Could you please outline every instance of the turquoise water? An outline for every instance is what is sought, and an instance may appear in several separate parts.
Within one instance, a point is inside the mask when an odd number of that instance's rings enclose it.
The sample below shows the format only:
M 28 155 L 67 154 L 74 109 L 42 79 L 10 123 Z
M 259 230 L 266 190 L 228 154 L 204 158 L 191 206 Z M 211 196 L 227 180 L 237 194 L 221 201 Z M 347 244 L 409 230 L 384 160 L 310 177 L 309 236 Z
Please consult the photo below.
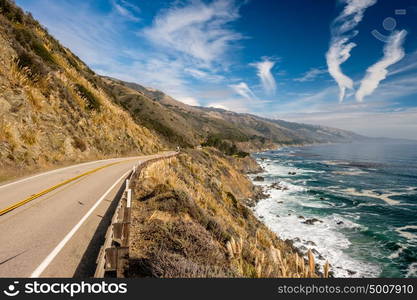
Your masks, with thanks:
M 255 157 L 266 171 L 259 175 L 264 177 L 264 181 L 254 183 L 263 185 L 270 195 L 268 199 L 260 201 L 254 210 L 258 217 L 282 238 L 292 240 L 303 252 L 311 248 L 320 264 L 328 260 L 336 277 L 417 277 L 417 144 L 394 144 L 351 143 L 347 144 L 318 145 L 296 148 L 288 148 L 256 154 Z M 278 187 L 272 188 L 271 183 L 278 183 Z

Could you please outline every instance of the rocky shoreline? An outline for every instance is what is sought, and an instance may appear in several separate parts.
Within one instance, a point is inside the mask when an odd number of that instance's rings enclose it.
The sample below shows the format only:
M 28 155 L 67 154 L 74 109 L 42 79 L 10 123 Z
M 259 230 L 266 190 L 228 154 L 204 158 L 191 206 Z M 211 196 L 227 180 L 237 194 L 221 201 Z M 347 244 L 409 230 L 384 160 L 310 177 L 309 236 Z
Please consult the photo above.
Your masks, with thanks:
M 254 185 L 255 195 L 247 204 L 254 213 L 256 205 L 261 201 L 271 197 L 271 190 L 286 191 L 290 189 L 286 186 L 284 182 L 278 180 L 267 185 L 265 183 L 266 179 L 262 172 L 265 172 L 261 165 L 254 159 L 259 167 L 262 171 L 246 173 L 250 179 L 253 185 Z M 318 261 L 323 262 L 327 261 L 326 257 L 316 249 L 317 245 L 315 242 L 303 240 L 299 237 L 296 237 L 291 239 L 284 239 L 284 242 L 288 244 L 298 252 L 301 257 L 308 257 L 309 249 Z M 322 224 L 324 221 L 318 218 L 310 218 L 302 215 L 298 215 L 295 213 L 288 213 L 288 216 L 293 215 L 297 216 L 301 223 L 310 226 L 314 226 L 318 224 Z M 354 277 L 358 272 L 338 266 L 335 266 L 335 268 L 344 270 L 348 277 Z M 268 226 L 263 216 L 257 216 L 260 221 L 267 226 Z M 331 264 L 330 267 L 329 277 L 335 277 Z M 344 221 L 340 220 L 335 223 L 336 225 L 344 226 Z M 296 172 L 288 172 L 288 175 L 296 175 Z M 281 200 L 275 201 L 280 204 L 285 202 Z M 281 238 L 277 233 L 277 237 L 281 239 Z M 284 216 L 277 215 L 279 218 Z M 325 199 L 321 198 L 319 199 L 323 200 Z M 320 272 L 319 268 L 317 271 Z

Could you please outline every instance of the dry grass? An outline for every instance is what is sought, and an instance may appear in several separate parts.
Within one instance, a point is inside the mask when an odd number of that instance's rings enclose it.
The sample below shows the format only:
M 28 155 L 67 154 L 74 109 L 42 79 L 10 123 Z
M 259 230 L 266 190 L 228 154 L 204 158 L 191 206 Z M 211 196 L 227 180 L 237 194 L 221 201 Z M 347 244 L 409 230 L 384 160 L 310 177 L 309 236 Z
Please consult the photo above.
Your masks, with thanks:
M 169 268 L 177 268 L 173 265 L 159 265 L 160 261 L 152 254 L 158 249 L 159 254 L 165 257 L 181 257 L 181 263 L 197 263 L 202 269 L 194 268 L 193 277 L 213 277 L 215 273 L 208 273 L 202 270 L 220 270 L 221 277 L 313 277 L 328 276 L 328 264 L 326 274 L 319 274 L 313 256 L 310 251 L 307 259 L 302 258 L 298 252 L 289 244 L 281 240 L 256 219 L 250 210 L 241 203 L 245 197 L 250 197 L 253 190 L 251 184 L 244 175 L 236 170 L 232 165 L 233 160 L 214 150 L 206 149 L 202 151 L 192 150 L 169 160 L 159 161 L 147 167 L 133 183 L 135 188 L 134 219 L 131 238 L 134 244 L 131 253 L 133 263 L 129 271 L 129 276 L 155 276 L 150 269 L 154 268 L 158 269 L 158 277 L 176 274 L 181 277 L 190 277 L 190 274 L 176 272 L 172 273 Z M 216 254 L 213 258 L 205 251 L 194 250 L 183 237 L 174 234 L 165 228 L 174 228 L 180 226 L 190 234 L 194 243 L 204 242 Z M 147 265 L 147 271 L 143 273 L 138 261 Z M 166 239 L 168 235 L 178 243 L 174 246 Z
M 44 169 L 67 162 L 76 162 L 104 158 L 157 153 L 164 147 L 158 137 L 152 132 L 136 123 L 128 113 L 115 104 L 115 99 L 103 90 L 104 82 L 68 50 L 62 47 L 43 29 L 34 22 L 23 22 L 18 24 L 9 21 L 1 15 L 0 25 L 2 33 L 0 37 L 0 81 L 1 87 L 0 110 L 0 169 L 7 170 L 11 174 L 26 174 L 40 169 Z M 89 109 L 86 97 L 76 90 L 77 85 L 82 85 L 100 105 L 100 110 Z M 19 57 L 26 60 L 21 64 Z M 33 69 L 40 73 L 32 73 Z

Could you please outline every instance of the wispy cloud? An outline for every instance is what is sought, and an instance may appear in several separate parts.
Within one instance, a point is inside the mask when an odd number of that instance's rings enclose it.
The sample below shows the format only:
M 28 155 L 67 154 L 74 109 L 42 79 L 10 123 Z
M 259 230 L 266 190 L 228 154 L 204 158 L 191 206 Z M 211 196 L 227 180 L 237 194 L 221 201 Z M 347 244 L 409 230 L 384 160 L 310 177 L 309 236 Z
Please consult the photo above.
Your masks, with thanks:
M 301 77 L 293 79 L 295 80 L 293 81 L 303 82 L 312 81 L 319 77 L 319 76 L 328 72 L 326 69 L 320 68 L 311 68 L 310 70 L 304 73 Z
M 400 138 L 417 139 L 416 133 L 417 131 L 417 108 L 411 108 L 398 109 L 393 107 L 384 109 L 380 111 L 376 108 L 360 106 L 356 109 L 352 109 L 342 106 L 343 110 L 328 111 L 311 113 L 296 113 L 277 116 L 280 118 L 291 121 L 312 124 L 329 126 L 353 131 L 360 134 L 377 137 L 388 136 Z M 357 102 L 353 104 L 358 105 Z M 359 103 L 363 105 L 365 103 Z
M 264 59 L 260 62 L 252 63 L 251 65 L 255 67 L 257 70 L 257 74 L 261 81 L 263 88 L 266 93 L 266 94 L 271 95 L 275 94 L 276 90 L 276 82 L 273 75 L 272 75 L 271 71 L 275 64 L 275 61 L 272 60 L 267 58 L 262 58 Z
M 417 70 L 417 51 L 414 51 L 414 52 L 407 54 L 407 56 L 403 59 L 390 70 L 388 74 L 390 76 L 411 71 L 413 71 Z
M 235 84 L 229 85 L 236 93 L 245 98 L 249 100 L 253 100 L 257 98 L 253 92 L 248 86 L 245 82 L 240 82 L 239 84 Z
M 224 72 L 230 60 L 228 56 L 237 45 L 233 44 L 242 36 L 231 28 L 231 22 L 239 18 L 238 10 L 239 6 L 232 0 L 217 0 L 209 2 L 195 1 L 178 1 L 157 13 L 149 27 L 143 27 L 143 22 L 138 22 L 142 10 L 131 1 L 123 0 L 109 0 L 112 9 L 108 12 L 94 9 L 93 0 L 88 0 L 76 4 L 69 0 L 56 1 L 50 0 L 38 0 L 39 3 L 31 5 L 33 14 L 41 20 L 59 40 L 69 47 L 98 73 L 142 84 L 159 89 L 179 100 L 192 105 L 204 104 L 198 96 L 198 84 L 208 84 L 223 85 L 223 88 L 229 90 L 227 79 Z M 48 6 L 47 10 L 41 9 Z M 138 35 L 139 30 L 142 34 Z
M 184 69 L 185 73 L 187 73 L 193 77 L 194 78 L 211 82 L 218 82 L 225 79 L 225 77 L 221 75 L 217 74 L 215 74 L 199 69 L 191 67 Z
M 136 6 L 126 1 L 122 0 L 118 1 L 116 0 L 112 0 L 111 2 L 115 10 L 122 16 L 131 21 L 136 22 L 140 21 L 140 17 L 135 16 L 135 13 L 139 13 L 140 9 Z
M 337 83 L 339 87 L 339 101 L 342 102 L 346 93 L 346 89 L 353 89 L 353 83 L 352 79 L 343 73 L 340 66 L 349 59 L 351 50 L 356 46 L 356 44 L 348 41 L 357 34 L 357 31 L 352 31 L 362 20 L 365 10 L 369 7 L 375 4 L 378 0 L 343 0 L 346 4 L 343 11 L 333 22 L 332 27 L 331 39 L 329 49 L 326 55 L 326 59 L 329 73 Z
M 402 45 L 404 41 L 407 32 L 404 30 L 393 32 L 389 38 L 384 48 L 384 55 L 382 59 L 367 69 L 367 73 L 361 82 L 360 87 L 356 93 L 356 99 L 362 102 L 364 97 L 372 94 L 378 86 L 380 82 L 386 78 L 388 73 L 387 68 L 401 60 L 405 54 Z
M 193 106 L 198 106 L 200 105 L 199 101 L 196 98 L 188 96 L 178 96 L 180 97 L 176 97 L 176 101 L 177 100 L 183 103 Z
M 216 0 L 210 3 L 206 3 L 199 0 L 196 0 L 187 5 L 178 5 L 165 10 L 154 19 L 152 26 L 145 29 L 140 33 L 150 41 L 159 47 L 163 47 L 172 51 L 176 51 L 200 62 L 206 65 L 221 61 L 232 43 L 242 38 L 242 34 L 230 29 L 225 26 L 239 17 L 238 11 L 240 7 L 231 0 Z

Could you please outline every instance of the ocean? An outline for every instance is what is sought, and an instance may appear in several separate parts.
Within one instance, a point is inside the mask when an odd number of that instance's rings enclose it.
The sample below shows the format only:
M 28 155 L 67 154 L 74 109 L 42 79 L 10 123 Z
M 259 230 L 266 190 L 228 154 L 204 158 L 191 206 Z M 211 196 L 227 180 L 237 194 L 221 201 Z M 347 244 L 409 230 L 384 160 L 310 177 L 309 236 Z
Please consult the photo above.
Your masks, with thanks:
M 255 215 L 283 239 L 292 240 L 294 245 L 304 252 L 311 248 L 319 264 L 323 265 L 328 260 L 335 277 L 417 277 L 417 144 L 397 143 L 352 143 L 348 144 L 332 144 L 282 148 L 278 150 L 253 154 L 265 172 L 251 176 L 255 184 L 264 186 L 270 197 L 258 202 L 254 209 Z

